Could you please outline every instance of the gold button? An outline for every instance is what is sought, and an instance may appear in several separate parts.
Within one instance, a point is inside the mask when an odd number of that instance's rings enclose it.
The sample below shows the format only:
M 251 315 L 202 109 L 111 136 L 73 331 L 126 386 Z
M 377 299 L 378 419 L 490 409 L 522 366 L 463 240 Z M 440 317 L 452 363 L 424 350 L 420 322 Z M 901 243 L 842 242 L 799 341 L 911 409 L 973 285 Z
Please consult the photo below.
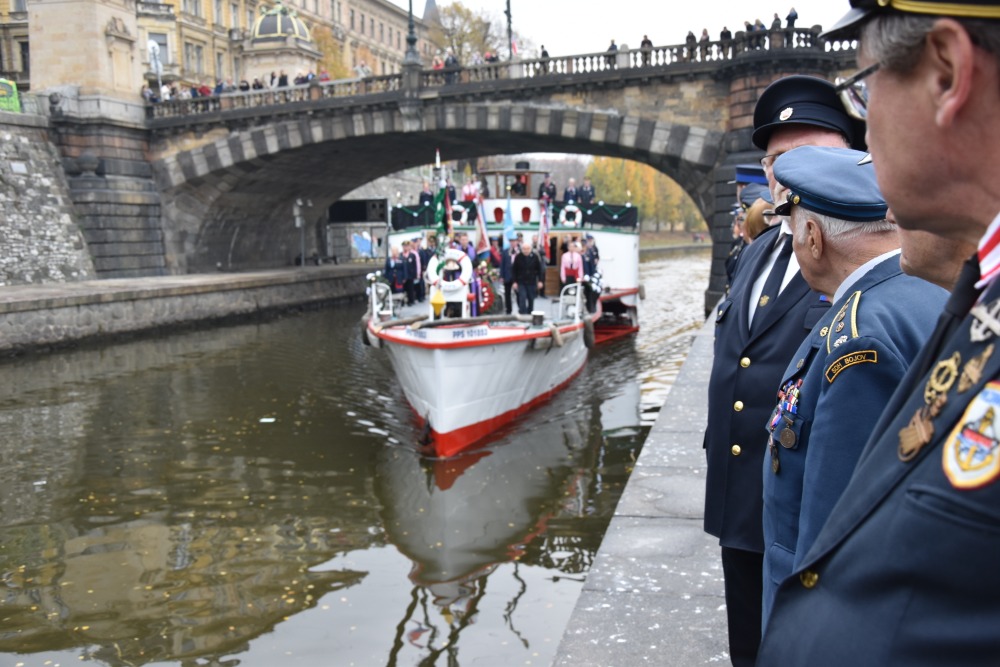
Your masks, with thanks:
M 807 589 L 811 589 L 815 587 L 818 582 L 819 576 L 815 571 L 807 570 L 802 572 L 799 576 L 801 584 Z
M 734 410 L 738 412 L 742 411 L 744 407 L 744 405 L 742 401 L 736 401 L 734 404 Z
M 751 361 L 748 357 L 744 357 L 740 359 L 740 364 L 742 368 L 746 368 L 750 366 L 751 365 Z
M 732 455 L 736 456 L 740 455 L 742 450 L 741 449 L 740 445 L 736 444 L 734 444 L 731 448 Z
M 820 330 L 819 334 L 821 337 L 825 337 L 828 335 L 829 331 L 829 327 L 825 326 Z

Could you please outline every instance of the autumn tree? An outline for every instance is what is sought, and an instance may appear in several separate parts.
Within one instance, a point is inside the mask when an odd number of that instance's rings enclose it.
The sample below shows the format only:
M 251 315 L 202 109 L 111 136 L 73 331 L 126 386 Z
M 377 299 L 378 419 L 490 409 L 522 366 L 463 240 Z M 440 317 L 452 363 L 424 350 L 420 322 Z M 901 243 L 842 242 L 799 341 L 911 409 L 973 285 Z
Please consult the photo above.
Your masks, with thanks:
M 484 54 L 488 52 L 500 53 L 508 50 L 506 24 L 498 18 L 482 11 L 476 12 L 466 7 L 459 1 L 438 9 L 438 22 L 429 25 L 428 41 L 438 50 L 443 52 L 450 47 L 461 64 L 466 65 L 470 64 L 474 54 Z M 520 35 L 515 34 L 515 38 L 520 46 L 524 48 Z
M 339 42 L 334 38 L 331 28 L 317 25 L 312 27 L 311 31 L 315 45 L 322 54 L 319 64 L 319 71 L 326 69 L 332 79 L 338 79 L 350 76 L 349 70 L 344 58 L 343 50 Z
M 695 204 L 679 185 L 664 174 L 653 168 L 637 162 L 614 158 L 595 157 L 588 168 L 586 173 L 593 183 L 599 200 L 615 204 L 622 204 L 629 201 L 638 208 L 641 221 L 647 224 L 654 223 L 658 231 L 663 224 L 668 229 L 673 229 L 676 222 L 686 231 L 705 230 L 705 223 Z

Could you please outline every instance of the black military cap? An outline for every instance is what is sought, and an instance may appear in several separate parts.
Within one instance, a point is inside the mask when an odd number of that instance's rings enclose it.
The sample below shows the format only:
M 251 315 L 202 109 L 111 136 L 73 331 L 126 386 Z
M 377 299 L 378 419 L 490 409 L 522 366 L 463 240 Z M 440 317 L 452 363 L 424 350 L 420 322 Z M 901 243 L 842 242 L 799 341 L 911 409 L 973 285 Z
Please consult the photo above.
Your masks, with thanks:
M 835 24 L 833 28 L 820 36 L 825 39 L 833 39 L 845 37 L 856 33 L 863 23 L 877 14 L 888 13 L 903 13 L 960 18 L 989 19 L 1000 19 L 1000 4 L 994 0 L 965 0 L 958 2 L 950 0 L 850 0 L 851 10 Z
M 784 125 L 795 124 L 811 125 L 837 131 L 844 135 L 851 147 L 860 150 L 866 150 L 864 141 L 865 123 L 848 116 L 833 84 L 821 78 L 802 75 L 792 75 L 774 81 L 763 92 L 757 102 L 754 113 L 754 129 L 752 140 L 757 147 L 766 151 L 769 139 L 774 130 Z

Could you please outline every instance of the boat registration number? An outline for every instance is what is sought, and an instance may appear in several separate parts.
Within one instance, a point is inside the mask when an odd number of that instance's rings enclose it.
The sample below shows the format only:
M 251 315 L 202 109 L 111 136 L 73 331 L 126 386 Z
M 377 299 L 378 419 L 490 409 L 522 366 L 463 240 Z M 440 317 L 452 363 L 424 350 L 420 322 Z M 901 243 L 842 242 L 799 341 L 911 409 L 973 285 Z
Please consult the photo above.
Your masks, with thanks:
M 488 337 L 489 333 L 487 326 L 477 326 L 455 329 L 451 331 L 453 340 L 467 340 Z

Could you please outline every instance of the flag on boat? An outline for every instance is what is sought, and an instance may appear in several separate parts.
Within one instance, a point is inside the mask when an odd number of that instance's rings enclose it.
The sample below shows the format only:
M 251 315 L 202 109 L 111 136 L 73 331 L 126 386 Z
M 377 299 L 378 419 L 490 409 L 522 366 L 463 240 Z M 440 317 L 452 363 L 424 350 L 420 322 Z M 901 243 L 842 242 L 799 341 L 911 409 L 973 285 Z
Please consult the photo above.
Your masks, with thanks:
M 453 238 L 453 209 L 451 199 L 447 187 L 447 183 L 445 179 L 441 179 L 441 186 L 444 191 L 444 206 L 447 225 L 447 235 L 449 238 Z
M 550 204 L 548 195 L 543 195 L 541 202 L 541 211 L 538 235 L 538 244 L 547 262 L 551 261 L 549 255 L 548 232 L 549 226 Z
M 450 198 L 448 194 L 446 180 L 442 178 L 439 183 L 439 189 L 434 198 L 435 218 L 437 224 L 436 231 L 436 235 L 446 235 L 450 238 L 453 234 L 452 221 L 452 208 Z
M 478 194 L 476 204 L 476 225 L 478 237 L 476 245 L 477 260 L 482 258 L 482 256 L 489 253 L 490 244 L 486 226 L 484 204 L 484 200 L 482 194 Z
M 503 226 L 503 249 L 506 250 L 510 248 L 510 242 L 516 238 L 516 233 L 514 225 L 511 202 L 510 191 L 509 185 L 507 191 L 507 196 L 506 209 Z

